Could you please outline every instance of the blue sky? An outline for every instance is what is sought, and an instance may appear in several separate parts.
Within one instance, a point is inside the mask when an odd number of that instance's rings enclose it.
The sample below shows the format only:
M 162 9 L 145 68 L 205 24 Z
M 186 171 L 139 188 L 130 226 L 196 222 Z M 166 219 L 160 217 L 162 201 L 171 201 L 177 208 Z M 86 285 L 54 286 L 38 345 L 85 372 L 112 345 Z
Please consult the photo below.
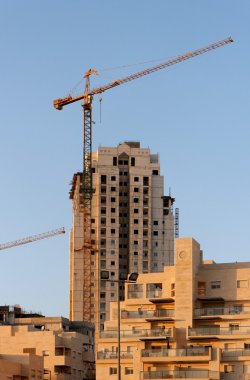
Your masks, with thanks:
M 0 45 L 1 49 L 0 76 L 1 89 L 0 94 L 0 168 L 1 176 L 0 199 L 0 239 L 1 243 L 64 226 L 68 234 L 0 252 L 0 304 L 22 304 L 26 310 L 42 311 L 46 315 L 68 315 L 68 235 L 71 225 L 71 205 L 68 194 L 73 173 L 82 169 L 82 121 L 80 104 L 73 104 L 58 112 L 51 105 L 55 98 L 66 96 L 89 68 L 96 68 L 101 75 L 91 80 L 94 87 L 155 64 L 137 65 L 137 63 L 171 58 L 179 54 L 201 47 L 230 36 L 236 41 L 232 44 L 109 91 L 102 95 L 102 120 L 100 124 L 98 96 L 94 103 L 94 151 L 99 145 L 113 146 L 125 140 L 141 141 L 141 145 L 160 155 L 161 173 L 165 178 L 165 194 L 170 187 L 180 211 L 180 237 L 193 237 L 200 242 L 205 256 L 218 262 L 237 261 L 249 261 L 250 234 L 248 217 L 250 213 L 249 139 L 250 57 L 249 41 L 250 29 L 250 3 L 246 1 L 184 0 L 128 1 L 100 0 L 85 1 L 47 0 L 0 0 Z M 113 67 L 131 65 L 136 65 L 117 70 L 104 70 Z M 84 86 L 82 81 L 75 94 L 80 94 Z

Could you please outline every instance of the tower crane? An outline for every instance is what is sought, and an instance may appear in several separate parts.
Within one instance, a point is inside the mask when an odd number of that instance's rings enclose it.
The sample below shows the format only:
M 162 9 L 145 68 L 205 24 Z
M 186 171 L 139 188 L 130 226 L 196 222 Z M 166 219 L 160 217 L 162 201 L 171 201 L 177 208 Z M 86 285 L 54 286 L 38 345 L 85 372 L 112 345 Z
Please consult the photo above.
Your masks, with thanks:
M 53 105 L 58 110 L 62 110 L 64 106 L 78 101 L 83 100 L 83 171 L 81 191 L 83 211 L 83 217 L 84 227 L 83 236 L 84 242 L 83 265 L 83 295 L 84 299 L 83 306 L 83 315 L 86 320 L 91 321 L 91 236 L 91 201 L 94 190 L 92 184 L 92 102 L 94 95 L 99 94 L 120 85 L 142 77 L 162 69 L 166 68 L 202 54 L 221 47 L 225 45 L 234 42 L 230 36 L 228 39 L 221 40 L 202 48 L 189 52 L 157 65 L 130 75 L 123 78 L 117 79 L 103 86 L 91 89 L 90 86 L 90 75 L 98 73 L 93 69 L 88 70 L 85 75 L 85 89 L 82 95 L 75 97 L 70 96 L 54 100 Z
M 66 232 L 65 231 L 64 227 L 62 227 L 60 228 L 36 235 L 34 235 L 20 239 L 2 244 L 0 244 L 0 250 L 2 250 L 14 247 L 32 242 L 52 237 L 60 234 L 64 234 Z

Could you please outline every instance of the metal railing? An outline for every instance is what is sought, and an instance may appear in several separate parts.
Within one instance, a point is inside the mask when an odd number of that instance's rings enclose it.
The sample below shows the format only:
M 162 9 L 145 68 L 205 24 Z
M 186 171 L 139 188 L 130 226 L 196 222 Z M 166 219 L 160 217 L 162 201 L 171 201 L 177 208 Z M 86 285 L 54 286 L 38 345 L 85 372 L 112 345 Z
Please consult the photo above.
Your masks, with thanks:
M 170 328 L 164 329 L 166 328 L 158 328 L 160 329 L 156 329 L 126 330 L 121 330 L 120 334 L 121 338 L 125 338 L 136 337 L 140 338 L 145 337 L 171 337 L 172 335 L 172 329 Z M 100 338 L 117 338 L 118 334 L 117 330 L 111 330 L 109 331 L 101 331 L 100 334 Z
M 173 317 L 174 315 L 174 309 L 159 309 L 157 310 L 144 310 L 132 311 L 122 310 L 121 313 L 121 317 L 122 319 L 137 318 L 150 318 L 157 317 L 155 318 L 164 317 Z
M 246 334 L 250 334 L 250 326 L 240 326 L 224 327 L 210 326 L 212 327 L 207 327 L 189 328 L 188 331 L 188 335 L 191 336 L 216 335 L 229 335 Z
M 101 351 L 97 352 L 97 359 L 118 359 L 118 352 L 108 351 Z M 121 359 L 125 358 L 126 359 L 132 359 L 133 357 L 133 352 L 121 351 L 120 355 Z
M 213 373 L 210 372 L 212 371 L 206 370 L 176 370 L 170 371 L 172 370 L 168 370 L 164 371 L 152 371 L 142 372 L 142 379 L 160 379 L 181 378 L 206 378 L 208 379 L 213 378 Z
M 208 308 L 196 308 L 194 311 L 194 316 L 205 316 L 226 315 L 246 314 L 249 313 L 250 315 L 250 307 L 248 306 L 241 307 L 239 306 L 234 306 L 230 307 L 226 307 Z
M 169 349 L 165 348 L 157 349 L 151 349 L 153 350 L 145 349 L 141 350 L 141 356 L 144 357 L 165 357 L 192 356 L 205 356 L 209 354 L 209 348 L 207 347 L 186 347 L 188 348 L 178 349 Z
M 223 349 L 222 352 L 222 356 L 225 357 L 229 357 L 246 356 L 250 356 L 250 349 L 243 349 L 234 348 L 230 349 Z

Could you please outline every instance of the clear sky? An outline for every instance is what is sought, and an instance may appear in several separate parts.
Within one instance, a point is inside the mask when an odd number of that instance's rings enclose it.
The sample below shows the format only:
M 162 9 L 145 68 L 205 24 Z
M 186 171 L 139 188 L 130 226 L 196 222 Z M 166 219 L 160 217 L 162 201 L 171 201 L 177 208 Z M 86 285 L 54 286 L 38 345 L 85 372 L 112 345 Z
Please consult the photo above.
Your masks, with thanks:
M 0 199 L 0 239 L 1 243 L 64 226 L 68 234 L 0 252 L 0 304 L 22 304 L 26 310 L 42 311 L 45 315 L 68 315 L 68 240 L 71 223 L 71 204 L 68 194 L 73 173 L 82 169 L 82 120 L 80 104 L 72 104 L 59 112 L 52 107 L 53 99 L 66 96 L 89 68 L 96 68 L 101 74 L 92 81 L 94 87 L 158 63 L 158 59 L 169 59 L 179 54 L 201 47 L 230 36 L 236 41 L 232 44 L 103 93 L 101 124 L 98 96 L 94 103 L 94 124 L 93 150 L 100 146 L 114 146 L 125 140 L 141 141 L 141 145 L 160 155 L 161 173 L 165 178 L 165 193 L 171 192 L 176 199 L 175 206 L 180 208 L 180 237 L 193 237 L 200 242 L 205 256 L 218 262 L 237 261 L 249 261 L 250 239 L 249 226 L 250 204 L 249 148 L 250 52 L 250 2 L 225 0 L 128 0 L 124 1 L 110 0 L 74 1 L 58 0 L 0 0 L 0 46 L 1 50 L 0 73 L 1 90 L 0 95 L 0 168 L 1 176 Z M 82 81 L 73 95 L 82 93 L 84 85 Z M 133 65 L 127 68 L 116 70 L 105 70 L 113 67 Z M 147 65 L 136 64 L 149 61 Z

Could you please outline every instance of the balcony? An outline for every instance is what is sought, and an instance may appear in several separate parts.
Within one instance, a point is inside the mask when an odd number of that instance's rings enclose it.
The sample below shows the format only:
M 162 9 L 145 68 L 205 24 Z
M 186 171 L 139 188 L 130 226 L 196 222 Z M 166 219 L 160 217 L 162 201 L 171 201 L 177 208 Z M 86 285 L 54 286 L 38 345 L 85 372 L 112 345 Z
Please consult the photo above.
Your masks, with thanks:
M 211 360 L 211 350 L 206 347 L 188 347 L 181 349 L 168 349 L 165 347 L 157 349 L 145 349 L 141 350 L 141 357 L 143 362 L 167 362 L 206 362 Z
M 222 327 L 218 326 L 190 328 L 188 330 L 188 335 L 189 339 L 208 339 L 212 337 L 219 339 L 221 338 L 222 339 L 226 337 L 232 339 L 236 338 L 235 339 L 242 338 L 244 339 L 246 334 L 250 334 L 250 326 L 245 326 L 233 325 L 230 327 Z
M 181 379 L 185 378 L 192 379 L 213 379 L 218 378 L 219 374 L 215 372 L 207 370 L 194 370 L 196 369 L 190 370 L 179 369 L 171 371 L 172 370 L 158 371 L 152 371 L 142 372 L 142 379 L 149 379 L 153 380 L 160 379 Z
M 114 359 L 117 360 L 118 358 L 118 352 L 108 351 L 101 351 L 97 352 L 97 359 L 100 360 L 110 360 Z M 133 354 L 132 352 L 122 351 L 120 354 L 121 359 L 131 359 L 133 358 Z
M 222 352 L 222 360 L 230 361 L 231 360 L 235 361 L 236 360 L 250 360 L 250 349 L 243 349 L 235 348 L 233 349 L 223 349 Z
M 161 320 L 172 318 L 174 315 L 174 309 L 159 309 L 157 310 L 140 310 L 132 311 L 122 310 L 121 313 L 121 318 L 124 319 L 130 319 L 143 318 L 148 320 L 163 319 Z
M 218 316 L 233 315 L 233 316 L 241 314 L 250 314 L 250 307 L 248 306 L 240 306 L 235 305 L 235 306 L 228 307 L 204 308 L 196 308 L 194 311 L 194 315 L 195 317 L 199 317 L 210 316 L 208 317 Z
M 160 340 L 164 339 L 164 341 L 167 337 L 171 338 L 172 336 L 172 329 L 170 328 L 164 329 L 166 328 L 159 328 L 157 329 L 126 330 L 121 330 L 120 335 L 121 338 L 138 338 L 141 340 L 152 340 L 156 339 Z M 101 331 L 100 334 L 100 338 L 109 339 L 109 338 L 113 338 L 117 339 L 118 335 L 118 334 L 117 330 L 112 330 L 110 331 Z
M 153 316 L 155 312 L 154 310 L 144 310 L 132 311 L 122 310 L 121 313 L 121 318 L 124 319 L 145 318 Z

